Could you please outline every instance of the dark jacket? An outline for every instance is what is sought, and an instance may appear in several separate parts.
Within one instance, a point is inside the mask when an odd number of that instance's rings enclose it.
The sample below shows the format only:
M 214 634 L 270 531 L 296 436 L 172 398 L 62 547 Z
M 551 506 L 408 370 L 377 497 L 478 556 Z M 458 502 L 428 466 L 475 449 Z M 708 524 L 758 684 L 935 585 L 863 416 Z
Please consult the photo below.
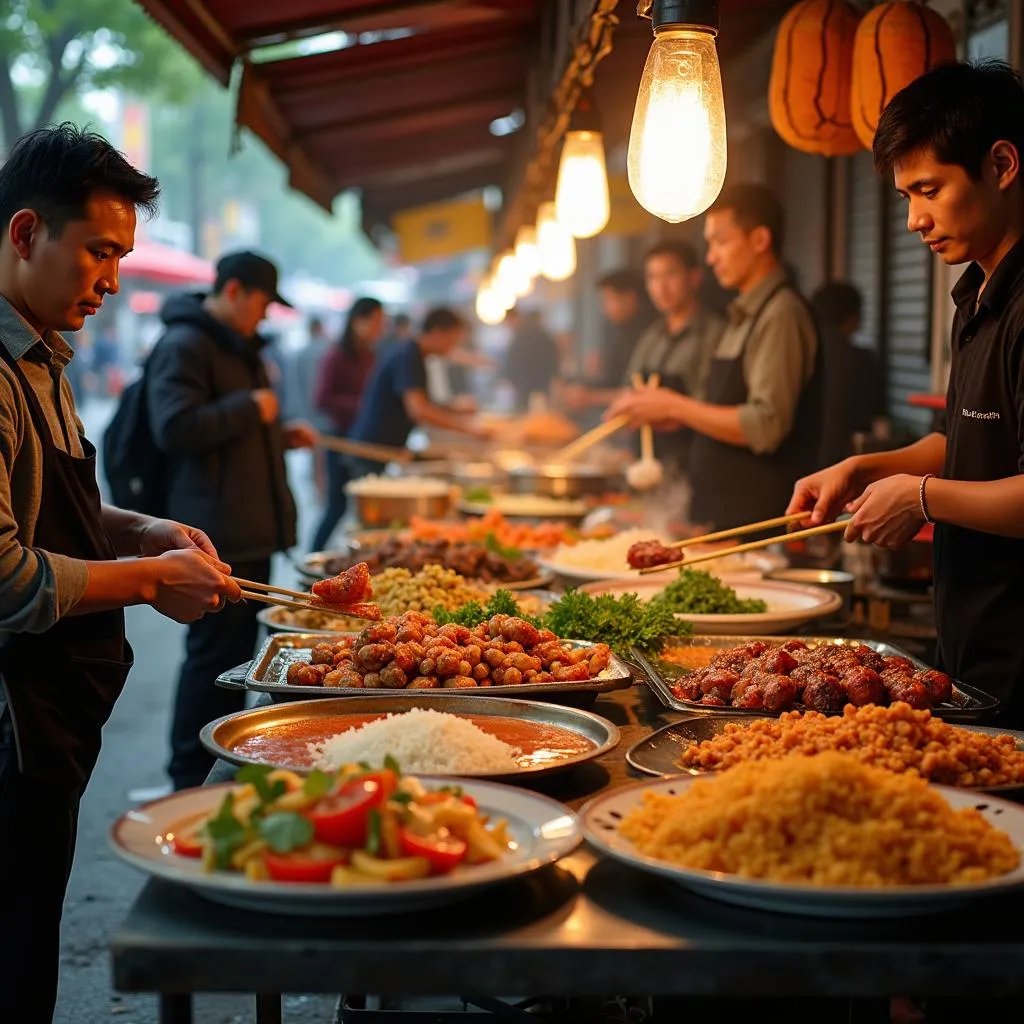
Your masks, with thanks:
M 202 305 L 203 295 L 171 296 L 160 314 L 167 328 L 154 347 L 146 366 L 147 395 L 151 427 L 156 442 L 169 458 L 167 516 L 206 531 L 226 561 L 258 560 L 296 544 L 296 508 L 286 479 L 284 434 L 280 423 L 263 425 L 249 392 L 271 386 L 259 352 L 260 339 L 246 339 L 208 313 Z

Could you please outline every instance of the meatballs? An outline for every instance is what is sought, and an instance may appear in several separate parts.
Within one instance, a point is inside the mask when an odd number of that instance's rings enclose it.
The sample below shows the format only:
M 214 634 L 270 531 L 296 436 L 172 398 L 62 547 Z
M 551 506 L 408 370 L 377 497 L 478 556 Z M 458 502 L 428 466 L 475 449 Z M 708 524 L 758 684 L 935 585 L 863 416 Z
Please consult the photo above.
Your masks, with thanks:
M 885 705 L 902 700 L 914 708 L 923 709 L 951 701 L 954 686 L 949 676 L 935 669 L 921 670 L 908 657 L 881 654 L 866 644 L 822 641 L 817 643 L 793 638 L 775 646 L 759 640 L 716 652 L 708 665 L 698 668 L 673 682 L 673 691 L 680 700 L 707 706 L 779 712 L 802 704 L 808 709 L 829 713 L 841 712 L 845 706 Z

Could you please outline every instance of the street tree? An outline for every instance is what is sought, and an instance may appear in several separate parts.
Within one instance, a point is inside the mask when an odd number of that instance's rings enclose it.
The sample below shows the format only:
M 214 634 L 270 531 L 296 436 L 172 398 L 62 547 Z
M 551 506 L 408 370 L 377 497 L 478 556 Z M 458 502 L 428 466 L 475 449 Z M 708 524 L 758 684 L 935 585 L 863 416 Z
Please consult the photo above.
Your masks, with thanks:
M 7 150 L 21 134 L 52 122 L 61 105 L 76 94 L 116 87 L 135 94 L 182 103 L 200 80 L 192 61 L 183 60 L 175 44 L 135 3 L 117 0 L 0 0 L 0 153 Z

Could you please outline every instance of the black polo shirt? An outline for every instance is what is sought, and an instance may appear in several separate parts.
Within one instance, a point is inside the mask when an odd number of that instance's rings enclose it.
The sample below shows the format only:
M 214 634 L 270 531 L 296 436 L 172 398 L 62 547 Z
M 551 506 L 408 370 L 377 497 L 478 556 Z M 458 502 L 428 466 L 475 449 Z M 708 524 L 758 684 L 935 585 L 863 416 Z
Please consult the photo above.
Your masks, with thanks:
M 952 334 L 952 364 L 947 399 L 947 448 L 942 477 L 953 480 L 986 481 L 1024 474 L 1024 240 L 1005 256 L 978 300 L 984 272 L 972 263 L 952 292 L 957 308 Z M 935 529 L 935 601 L 941 667 L 956 678 L 995 694 L 1004 702 L 1003 724 L 1024 727 L 1024 541 L 938 523 Z

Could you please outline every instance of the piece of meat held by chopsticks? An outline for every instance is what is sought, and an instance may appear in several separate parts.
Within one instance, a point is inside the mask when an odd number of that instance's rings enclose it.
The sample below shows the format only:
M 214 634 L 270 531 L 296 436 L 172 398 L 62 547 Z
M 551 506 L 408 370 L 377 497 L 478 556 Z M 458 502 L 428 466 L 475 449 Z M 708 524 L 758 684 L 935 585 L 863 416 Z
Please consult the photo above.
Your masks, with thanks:
M 627 562 L 630 567 L 636 569 L 652 568 L 658 565 L 676 561 L 681 557 L 679 552 L 666 546 L 658 540 L 636 542 L 631 546 L 627 554 Z
M 330 611 L 376 621 L 382 618 L 380 607 L 369 602 L 374 595 L 368 566 L 364 561 L 353 566 L 336 576 L 314 582 L 310 589 L 311 595 L 310 604 Z

